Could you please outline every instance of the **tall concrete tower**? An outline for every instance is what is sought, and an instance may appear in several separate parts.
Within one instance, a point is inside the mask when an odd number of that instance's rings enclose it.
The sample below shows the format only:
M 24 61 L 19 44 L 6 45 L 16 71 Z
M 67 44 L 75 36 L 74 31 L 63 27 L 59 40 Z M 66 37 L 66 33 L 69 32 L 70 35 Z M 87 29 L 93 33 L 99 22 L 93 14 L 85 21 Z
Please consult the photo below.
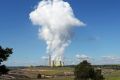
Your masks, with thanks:
M 51 63 L 52 65 L 51 61 L 52 63 L 51 56 L 49 53 L 49 57 L 48 62 L 49 66 L 52 66 Z
M 60 58 L 56 58 L 55 60 L 52 60 L 51 56 L 52 57 L 49 53 L 48 65 L 51 67 L 64 66 L 64 62 L 63 61 L 62 62 Z

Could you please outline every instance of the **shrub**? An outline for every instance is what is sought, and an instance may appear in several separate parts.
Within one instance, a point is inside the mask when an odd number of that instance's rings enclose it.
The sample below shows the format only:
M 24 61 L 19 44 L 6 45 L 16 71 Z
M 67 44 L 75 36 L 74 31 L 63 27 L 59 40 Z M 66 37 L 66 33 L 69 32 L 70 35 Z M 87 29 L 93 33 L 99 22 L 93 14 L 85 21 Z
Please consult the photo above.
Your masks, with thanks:
M 37 77 L 37 79 L 41 79 L 42 78 L 41 74 L 38 74 Z
M 101 70 L 99 69 L 100 70 L 95 70 L 93 66 L 89 63 L 88 64 L 87 60 L 84 60 L 84 61 L 77 65 L 75 68 L 74 75 L 75 73 L 75 80 L 90 80 L 88 79 L 95 80 L 104 80 L 102 73 L 101 75 Z
M 9 70 L 10 69 L 7 69 L 5 65 L 1 65 L 0 68 L 0 75 L 5 74 L 7 74 Z

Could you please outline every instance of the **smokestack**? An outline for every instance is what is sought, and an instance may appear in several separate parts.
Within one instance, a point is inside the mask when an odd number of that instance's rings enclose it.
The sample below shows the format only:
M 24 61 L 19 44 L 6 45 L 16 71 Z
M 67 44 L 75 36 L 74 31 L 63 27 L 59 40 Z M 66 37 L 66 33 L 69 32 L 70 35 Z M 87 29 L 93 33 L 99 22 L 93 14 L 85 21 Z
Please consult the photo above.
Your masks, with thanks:
M 60 61 L 60 67 L 62 67 L 62 61 Z
M 55 63 L 56 62 L 52 61 L 53 64 L 50 66 L 55 67 Z
M 49 53 L 49 58 L 48 61 L 50 67 L 51 65 L 51 55 Z

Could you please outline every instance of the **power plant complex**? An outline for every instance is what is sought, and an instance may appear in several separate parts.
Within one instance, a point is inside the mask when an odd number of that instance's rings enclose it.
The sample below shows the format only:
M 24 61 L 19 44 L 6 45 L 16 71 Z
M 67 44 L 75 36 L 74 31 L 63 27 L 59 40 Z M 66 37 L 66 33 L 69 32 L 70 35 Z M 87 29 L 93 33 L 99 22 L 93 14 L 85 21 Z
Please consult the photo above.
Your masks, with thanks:
M 64 64 L 63 59 L 62 57 L 66 48 L 67 47 L 68 47 L 71 42 L 71 40 L 70 40 L 72 35 L 71 32 L 74 27 L 81 26 L 85 26 L 85 24 L 83 22 L 76 18 L 71 7 L 69 3 L 63 0 L 41 0 L 38 5 L 39 6 L 36 6 L 35 10 L 32 11 L 29 15 L 29 17 L 33 24 L 39 26 L 39 28 L 38 33 L 40 38 L 45 41 L 46 45 L 47 45 L 46 49 L 46 53 L 50 54 L 49 55 L 49 57 L 48 62 L 49 66 L 53 67 L 56 66 L 63 66 Z
M 54 67 L 60 67 L 64 66 L 64 63 L 61 59 L 57 58 L 54 60 L 51 59 L 51 55 L 49 55 L 48 64 L 49 66 Z

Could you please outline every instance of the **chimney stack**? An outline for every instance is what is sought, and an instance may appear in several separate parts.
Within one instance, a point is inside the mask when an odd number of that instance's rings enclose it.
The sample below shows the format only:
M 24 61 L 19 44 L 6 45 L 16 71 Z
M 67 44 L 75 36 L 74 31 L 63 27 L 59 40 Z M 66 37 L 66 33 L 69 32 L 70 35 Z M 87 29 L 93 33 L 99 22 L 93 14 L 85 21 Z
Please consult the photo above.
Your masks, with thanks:
M 49 53 L 49 60 L 48 61 L 50 67 L 51 65 L 51 55 Z

